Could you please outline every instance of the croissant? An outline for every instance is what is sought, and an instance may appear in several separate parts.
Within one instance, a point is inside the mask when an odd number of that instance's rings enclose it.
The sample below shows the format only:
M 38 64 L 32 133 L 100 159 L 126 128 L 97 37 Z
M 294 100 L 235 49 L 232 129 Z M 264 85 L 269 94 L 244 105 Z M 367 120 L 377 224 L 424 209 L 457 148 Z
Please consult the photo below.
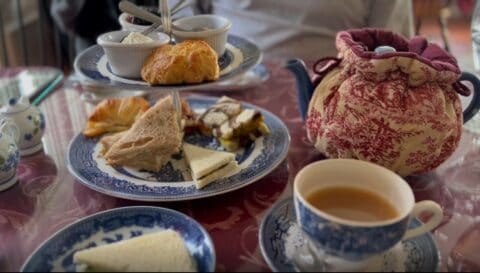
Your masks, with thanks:
M 142 98 L 138 97 L 127 97 L 129 98 L 117 99 L 107 99 L 98 104 L 90 116 L 87 123 L 86 128 L 82 133 L 87 137 L 95 137 L 107 133 L 112 133 L 124 131 L 129 129 L 136 119 L 150 108 L 149 102 Z
M 206 81 L 213 81 L 218 79 L 220 69 L 218 63 L 218 57 L 216 53 L 205 41 L 197 40 L 188 40 L 176 45 L 164 45 L 158 48 L 145 62 L 142 68 L 141 73 L 143 79 L 152 85 L 192 83 L 200 83 Z

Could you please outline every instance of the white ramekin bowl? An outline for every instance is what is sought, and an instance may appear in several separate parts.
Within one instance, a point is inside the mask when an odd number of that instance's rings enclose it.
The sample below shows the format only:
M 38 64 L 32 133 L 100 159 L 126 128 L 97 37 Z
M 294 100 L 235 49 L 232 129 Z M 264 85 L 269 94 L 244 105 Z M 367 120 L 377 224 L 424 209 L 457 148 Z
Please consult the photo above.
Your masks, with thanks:
M 166 34 L 158 32 L 153 32 L 147 36 L 154 40 L 153 42 L 138 44 L 123 44 L 119 42 L 131 32 L 129 31 L 125 31 L 116 31 L 110 32 L 100 35 L 97 39 L 97 44 L 103 47 L 110 66 L 113 73 L 121 77 L 138 79 L 141 78 L 141 69 L 145 61 L 155 49 L 169 42 L 169 38 Z
M 198 39 L 206 41 L 217 53 L 220 58 L 224 54 L 228 36 L 228 33 L 232 25 L 231 21 L 226 18 L 216 15 L 196 15 L 198 16 L 184 17 L 173 22 L 174 27 L 172 31 L 174 37 L 177 42 L 181 42 L 187 40 L 193 40 Z M 187 30 L 202 29 L 206 28 L 209 30 L 189 31 L 182 31 L 183 29 Z

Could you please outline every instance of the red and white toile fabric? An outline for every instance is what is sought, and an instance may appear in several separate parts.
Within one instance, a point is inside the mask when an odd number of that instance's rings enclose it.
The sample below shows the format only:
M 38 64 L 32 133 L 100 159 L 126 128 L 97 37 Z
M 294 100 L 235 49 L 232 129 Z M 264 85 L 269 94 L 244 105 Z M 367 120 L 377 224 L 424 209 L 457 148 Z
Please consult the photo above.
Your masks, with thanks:
M 446 160 L 455 150 L 461 137 L 463 119 L 460 100 L 457 93 L 469 93 L 466 89 L 457 82 L 461 74 L 455 58 L 436 45 L 428 43 L 424 38 L 418 37 L 409 40 L 390 32 L 377 29 L 361 29 L 341 32 L 337 34 L 336 45 L 339 51 L 338 58 L 326 59 L 315 66 L 321 66 L 316 80 L 318 84 L 310 102 L 307 123 L 308 136 L 318 150 L 330 158 L 353 158 L 372 162 L 386 167 L 403 176 L 432 170 Z M 382 44 L 394 47 L 398 51 L 379 55 L 374 53 L 374 49 Z

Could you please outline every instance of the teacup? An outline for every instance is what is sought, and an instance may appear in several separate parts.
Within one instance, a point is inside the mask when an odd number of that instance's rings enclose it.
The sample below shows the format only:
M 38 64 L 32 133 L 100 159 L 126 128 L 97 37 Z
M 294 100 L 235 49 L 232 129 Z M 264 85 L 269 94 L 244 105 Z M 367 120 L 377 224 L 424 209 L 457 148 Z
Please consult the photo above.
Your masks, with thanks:
M 16 175 L 16 170 L 19 160 L 19 150 L 16 143 L 17 143 L 19 136 L 19 130 L 13 120 L 8 118 L 1 118 L 0 121 L 0 192 L 6 190 L 11 187 L 16 183 L 18 179 Z
M 331 159 L 316 162 L 307 166 L 300 171 L 295 178 L 294 185 L 294 200 L 298 224 L 306 235 L 312 245 L 328 255 L 351 261 L 362 261 L 389 250 L 401 241 L 424 234 L 437 227 L 443 217 L 443 211 L 437 203 L 430 201 L 415 202 L 414 194 L 408 184 L 397 174 L 383 167 L 363 161 L 350 159 Z M 335 216 L 327 213 L 314 206 L 307 200 L 310 195 L 320 190 L 333 187 L 351 187 L 366 190 L 387 200 L 395 208 L 398 213 L 396 217 L 387 220 L 375 221 L 351 220 Z M 409 222 L 414 217 L 418 216 L 423 213 L 431 213 L 432 217 L 425 223 L 418 228 L 408 229 Z

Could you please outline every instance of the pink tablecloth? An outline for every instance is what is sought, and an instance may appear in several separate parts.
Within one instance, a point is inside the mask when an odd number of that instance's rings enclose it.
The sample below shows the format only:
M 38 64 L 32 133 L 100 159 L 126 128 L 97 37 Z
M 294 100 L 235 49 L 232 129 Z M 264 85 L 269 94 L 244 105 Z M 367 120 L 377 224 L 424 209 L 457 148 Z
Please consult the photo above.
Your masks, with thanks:
M 217 271 L 269 271 L 262 257 L 258 243 L 258 228 L 264 214 L 278 200 L 291 196 L 293 178 L 300 168 L 311 162 L 322 158 L 307 141 L 303 124 L 298 113 L 294 78 L 282 66 L 282 62 L 278 60 L 265 63 L 273 76 L 265 83 L 258 87 L 238 92 L 222 93 L 201 93 L 216 96 L 226 95 L 264 107 L 279 116 L 288 126 L 292 139 L 291 146 L 287 160 L 267 177 L 247 187 L 228 194 L 202 200 L 177 203 L 149 204 L 118 199 L 95 192 L 78 183 L 69 173 L 65 165 L 65 156 L 70 140 L 84 129 L 88 107 L 81 101 L 77 90 L 68 88 L 58 90 L 42 103 L 41 109 L 45 115 L 47 131 L 44 140 L 44 151 L 33 156 L 22 158 L 18 170 L 20 182 L 10 190 L 0 193 L 0 271 L 18 270 L 34 249 L 53 233 L 78 219 L 97 212 L 117 207 L 137 205 L 152 205 L 172 208 L 188 214 L 200 222 L 208 231 L 214 241 L 217 253 Z M 433 234 L 442 254 L 442 270 L 480 270 L 480 192 L 472 189 L 480 189 L 480 137 L 465 131 L 459 148 L 453 156 L 435 172 L 408 178 L 418 200 L 431 199 L 441 204 L 445 212 L 444 222 Z M 0 76 L 11 75 L 13 71 L 2 71 Z

